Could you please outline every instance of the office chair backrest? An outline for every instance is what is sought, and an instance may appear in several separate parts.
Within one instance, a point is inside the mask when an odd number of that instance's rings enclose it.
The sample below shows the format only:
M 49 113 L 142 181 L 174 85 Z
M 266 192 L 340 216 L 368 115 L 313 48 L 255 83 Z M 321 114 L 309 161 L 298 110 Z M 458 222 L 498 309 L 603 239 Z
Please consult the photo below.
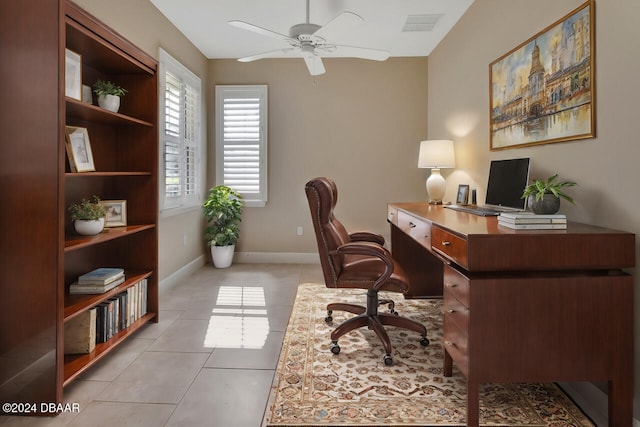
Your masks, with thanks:
M 349 234 L 344 227 L 334 216 L 334 208 L 337 202 L 337 188 L 334 182 L 328 178 L 322 177 L 310 180 L 306 185 L 305 189 L 311 213 L 322 268 L 327 287 L 337 287 L 337 277 L 341 274 L 343 260 L 341 255 L 332 254 L 338 247 L 351 241 Z

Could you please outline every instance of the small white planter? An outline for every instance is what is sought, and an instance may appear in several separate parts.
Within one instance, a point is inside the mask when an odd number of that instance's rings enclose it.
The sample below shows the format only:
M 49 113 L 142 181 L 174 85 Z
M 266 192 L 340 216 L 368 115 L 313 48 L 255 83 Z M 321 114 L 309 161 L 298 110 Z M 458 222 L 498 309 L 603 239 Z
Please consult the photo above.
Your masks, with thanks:
M 235 249 L 235 245 L 231 245 L 229 246 L 211 246 L 211 253 L 214 265 L 217 268 L 228 268 L 232 263 Z
M 115 95 L 100 95 L 98 98 L 98 103 L 100 107 L 109 111 L 116 112 L 119 110 L 120 102 L 120 97 Z
M 104 228 L 105 217 L 95 220 L 74 220 L 74 227 L 77 233 L 81 235 L 95 235 L 100 233 Z

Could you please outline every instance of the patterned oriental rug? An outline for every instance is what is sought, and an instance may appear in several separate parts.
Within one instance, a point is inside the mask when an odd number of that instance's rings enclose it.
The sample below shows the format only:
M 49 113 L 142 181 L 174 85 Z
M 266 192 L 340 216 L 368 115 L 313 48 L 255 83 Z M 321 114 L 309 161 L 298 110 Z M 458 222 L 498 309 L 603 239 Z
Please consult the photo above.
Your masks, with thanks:
M 443 377 L 442 300 L 404 300 L 400 294 L 387 294 L 396 301 L 396 310 L 426 325 L 431 345 L 422 348 L 417 334 L 388 326 L 394 350 L 392 366 L 385 366 L 382 360 L 384 351 L 375 333 L 365 328 L 351 332 L 340 339 L 341 351 L 337 356 L 330 352 L 330 331 L 352 313 L 333 312 L 333 324 L 326 324 L 326 303 L 340 300 L 363 304 L 367 296 L 360 290 L 334 290 L 318 284 L 301 284 L 299 289 L 284 340 L 263 426 L 464 426 L 466 421 L 466 379 L 454 365 L 453 377 Z M 552 384 L 485 384 L 480 388 L 481 426 L 541 426 L 548 427 L 595 426 L 556 385 Z

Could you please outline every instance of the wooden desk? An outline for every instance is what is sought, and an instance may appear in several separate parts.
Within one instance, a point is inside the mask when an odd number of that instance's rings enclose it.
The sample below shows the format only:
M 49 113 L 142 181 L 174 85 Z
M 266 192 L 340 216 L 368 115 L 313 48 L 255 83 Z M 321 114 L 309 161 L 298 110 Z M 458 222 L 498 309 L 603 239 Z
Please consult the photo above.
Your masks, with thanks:
M 633 278 L 621 270 L 635 265 L 635 234 L 570 222 L 566 230 L 517 231 L 499 226 L 495 217 L 482 217 L 421 203 L 396 203 L 388 205 L 388 220 L 391 225 L 392 250 L 394 257 L 406 270 L 418 287 L 413 296 L 435 296 L 440 289 L 444 299 L 444 376 L 451 376 L 453 362 L 467 378 L 467 426 L 479 426 L 479 383 L 502 382 L 608 381 L 609 426 L 632 426 L 633 395 Z M 421 272 L 435 263 L 441 264 L 436 274 Z M 421 283 L 426 278 L 435 283 Z

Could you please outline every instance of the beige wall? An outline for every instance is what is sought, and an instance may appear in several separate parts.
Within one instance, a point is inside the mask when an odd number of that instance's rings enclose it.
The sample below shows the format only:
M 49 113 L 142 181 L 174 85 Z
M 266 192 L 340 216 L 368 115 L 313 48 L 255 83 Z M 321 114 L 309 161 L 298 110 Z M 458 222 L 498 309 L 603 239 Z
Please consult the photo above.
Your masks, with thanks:
M 489 159 L 531 156 L 533 177 L 545 177 L 558 172 L 562 178 L 577 181 L 580 186 L 570 191 L 577 202 L 575 207 L 565 202 L 561 209 L 573 220 L 640 233 L 640 199 L 638 195 L 640 146 L 637 135 L 637 100 L 640 93 L 636 82 L 640 73 L 640 31 L 635 21 L 640 14 L 640 2 L 633 0 L 598 1 L 596 5 L 596 91 L 597 137 L 593 139 L 493 152 L 489 152 L 489 118 L 488 64 L 529 38 L 584 2 L 580 0 L 558 2 L 554 0 L 481 0 L 475 2 L 446 38 L 429 57 L 429 121 L 429 138 L 452 138 L 456 141 L 457 170 L 449 175 L 448 195 L 454 194 L 458 184 L 470 183 L 479 189 L 479 201 L 483 202 Z M 635 357 L 635 378 L 636 418 L 640 418 L 640 357 Z M 640 310 L 635 309 L 635 355 L 640 354 Z M 635 291 L 635 308 L 640 307 L 640 292 Z M 635 282 L 637 289 L 640 278 L 636 277 Z
M 203 87 L 207 88 L 207 60 L 152 4 L 149 0 L 73 0 L 80 6 L 92 14 L 153 57 L 157 59 L 159 48 L 164 49 L 202 79 Z M 202 237 L 203 229 L 203 222 L 200 210 L 196 209 L 185 214 L 161 218 L 159 222 L 159 278 L 162 280 L 195 259 L 202 255 L 204 248 Z
M 263 60 L 250 63 L 240 63 L 234 60 L 210 60 L 209 144 L 214 145 L 213 118 L 213 85 L 218 84 L 267 84 L 269 93 L 268 166 L 269 200 L 265 208 L 246 208 L 241 226 L 241 237 L 237 250 L 244 252 L 284 252 L 309 253 L 317 250 L 304 189 L 305 182 L 316 176 L 328 176 L 335 180 L 340 191 L 337 214 L 348 229 L 370 229 L 387 235 L 386 202 L 397 200 L 418 200 L 425 197 L 424 182 L 426 171 L 417 169 L 418 142 L 426 137 L 427 95 L 427 58 L 392 58 L 384 62 L 346 59 L 325 60 L 327 73 L 313 79 L 308 73 L 302 60 Z M 212 148 L 209 152 L 209 184 L 214 185 L 214 153 Z M 304 236 L 296 236 L 297 226 L 304 227 Z

